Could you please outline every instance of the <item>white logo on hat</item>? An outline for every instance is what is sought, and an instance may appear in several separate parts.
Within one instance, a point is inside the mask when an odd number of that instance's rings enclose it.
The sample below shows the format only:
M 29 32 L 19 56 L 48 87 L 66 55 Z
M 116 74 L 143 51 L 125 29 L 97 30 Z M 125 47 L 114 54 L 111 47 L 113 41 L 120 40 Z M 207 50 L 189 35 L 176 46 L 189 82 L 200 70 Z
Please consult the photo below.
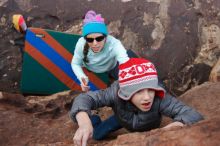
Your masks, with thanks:
M 119 70 L 119 80 L 123 80 L 133 77 L 139 76 L 143 74 L 150 73 L 156 73 L 156 70 L 153 64 L 151 63 L 141 63 L 143 64 L 134 65 L 130 67 L 126 68 L 122 70 Z

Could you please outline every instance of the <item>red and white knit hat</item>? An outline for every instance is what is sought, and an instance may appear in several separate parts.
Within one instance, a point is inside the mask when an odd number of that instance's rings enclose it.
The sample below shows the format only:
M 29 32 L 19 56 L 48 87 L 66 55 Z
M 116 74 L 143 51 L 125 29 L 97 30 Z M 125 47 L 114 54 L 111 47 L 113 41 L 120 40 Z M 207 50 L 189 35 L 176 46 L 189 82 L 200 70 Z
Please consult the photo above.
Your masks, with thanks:
M 135 93 L 143 89 L 150 88 L 148 89 L 152 89 L 156 91 L 156 94 L 154 95 L 160 96 L 158 97 L 163 98 L 165 94 L 165 90 L 161 87 L 158 84 L 158 79 L 157 72 L 154 66 L 150 61 L 140 58 L 130 58 L 128 61 L 120 65 L 119 66 L 119 84 L 120 88 L 118 92 L 118 96 L 121 98 L 125 100 L 129 100 Z

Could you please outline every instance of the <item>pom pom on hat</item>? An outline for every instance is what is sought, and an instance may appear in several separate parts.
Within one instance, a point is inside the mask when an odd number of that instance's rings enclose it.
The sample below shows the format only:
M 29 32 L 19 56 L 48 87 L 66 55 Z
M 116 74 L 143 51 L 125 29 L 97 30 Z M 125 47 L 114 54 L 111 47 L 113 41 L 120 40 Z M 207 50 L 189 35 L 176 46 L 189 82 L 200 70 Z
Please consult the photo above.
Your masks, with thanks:
M 94 33 L 101 33 L 105 35 L 108 35 L 107 26 L 105 25 L 104 18 L 102 18 L 101 14 L 96 14 L 96 12 L 92 10 L 91 10 L 86 13 L 85 18 L 83 21 L 83 25 L 82 34 L 84 37 L 89 34 Z
M 85 16 L 85 20 L 84 18 L 83 23 L 85 25 L 89 23 L 94 22 L 104 23 L 104 18 L 101 17 L 101 14 L 96 14 L 96 12 L 92 10 L 91 10 L 87 12 Z
M 163 98 L 165 94 L 165 90 L 161 87 L 158 84 L 158 79 L 157 72 L 154 66 L 150 61 L 140 58 L 130 58 L 128 61 L 120 65 L 119 66 L 119 84 L 120 88 L 118 92 L 118 96 L 121 98 L 125 100 L 129 100 L 135 93 L 143 89 L 150 88 L 148 89 L 152 89 L 156 91 L 156 94 L 154 95 L 160 96 L 158 97 Z

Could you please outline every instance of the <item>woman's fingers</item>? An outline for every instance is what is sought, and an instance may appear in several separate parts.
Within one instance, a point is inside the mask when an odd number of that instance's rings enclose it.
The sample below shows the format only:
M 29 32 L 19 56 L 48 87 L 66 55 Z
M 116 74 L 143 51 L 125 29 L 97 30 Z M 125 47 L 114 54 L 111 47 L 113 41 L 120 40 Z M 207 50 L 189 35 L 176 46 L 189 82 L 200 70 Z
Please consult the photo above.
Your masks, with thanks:
M 90 90 L 90 87 L 89 86 L 81 85 L 82 91 L 85 91 L 86 92 Z
M 85 86 L 89 85 L 88 84 L 88 83 L 85 78 L 82 78 L 82 81 Z
M 85 91 L 86 92 L 90 90 L 90 87 L 88 86 L 88 82 L 85 78 L 81 78 L 82 81 L 81 85 L 82 91 Z

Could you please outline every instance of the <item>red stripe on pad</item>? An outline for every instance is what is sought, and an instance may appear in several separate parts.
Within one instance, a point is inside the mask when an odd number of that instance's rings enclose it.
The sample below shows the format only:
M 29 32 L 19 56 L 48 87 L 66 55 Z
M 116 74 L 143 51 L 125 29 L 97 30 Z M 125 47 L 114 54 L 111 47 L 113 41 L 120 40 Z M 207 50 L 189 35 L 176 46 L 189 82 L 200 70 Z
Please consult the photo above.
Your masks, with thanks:
M 74 80 L 73 80 L 67 75 L 58 67 L 46 57 L 43 55 L 42 55 L 40 51 L 39 51 L 26 41 L 25 40 L 25 45 L 26 47 L 25 52 L 26 52 L 38 62 L 51 73 L 59 80 L 63 83 L 69 88 L 72 90 L 79 90 L 80 92 L 81 88 Z
M 48 33 L 44 30 L 43 29 L 35 28 L 30 28 L 29 31 L 30 29 L 33 33 L 38 34 L 46 36 L 41 38 L 41 39 L 45 42 L 59 54 L 61 55 L 59 56 L 61 56 L 70 63 L 72 59 L 73 55 L 66 49 L 60 44 L 58 44 L 60 43 L 56 41 L 58 40 L 56 40 Z

